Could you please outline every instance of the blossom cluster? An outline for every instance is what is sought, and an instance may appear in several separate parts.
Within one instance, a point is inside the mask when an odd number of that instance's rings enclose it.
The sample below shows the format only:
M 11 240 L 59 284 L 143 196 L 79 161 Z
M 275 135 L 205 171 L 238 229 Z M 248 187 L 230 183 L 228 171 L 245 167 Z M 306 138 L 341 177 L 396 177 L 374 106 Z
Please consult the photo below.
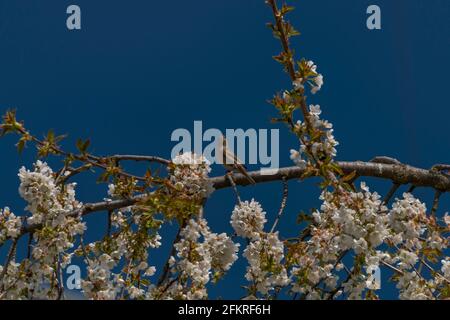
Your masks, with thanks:
M 387 217 L 386 214 L 387 209 L 376 192 L 371 193 L 364 182 L 361 182 L 361 192 L 350 192 L 343 196 L 340 203 L 336 205 L 335 196 L 328 192 L 323 192 L 321 198 L 324 201 L 321 207 L 321 212 L 316 212 L 314 215 L 316 222 L 323 220 L 331 219 L 330 223 L 337 229 L 343 233 L 332 240 L 342 250 L 353 249 L 357 255 L 365 252 L 369 249 L 377 247 L 382 244 L 388 233 L 386 226 Z
M 311 156 L 317 159 L 333 159 L 336 155 L 336 146 L 339 144 L 336 140 L 333 134 L 333 125 L 329 122 L 320 118 L 322 112 L 319 105 L 309 105 L 309 124 L 313 128 L 308 128 L 307 123 L 298 120 L 295 126 L 295 131 L 301 134 L 304 144 L 301 145 L 299 150 L 291 150 L 290 158 L 296 165 L 304 169 L 307 165 L 308 157 L 307 151 L 309 151 Z M 309 129 L 313 129 L 317 134 L 312 138 L 306 134 Z M 310 150 L 307 150 L 309 146 Z
M 171 171 L 170 176 L 170 180 L 176 189 L 191 197 L 200 199 L 207 198 L 213 191 L 213 187 L 211 183 L 208 179 L 208 175 L 211 170 L 210 165 L 208 160 L 202 156 L 190 152 L 186 152 L 177 156 L 171 161 L 175 166 Z
M 254 297 L 259 293 L 265 295 L 277 288 L 281 288 L 287 285 L 289 281 L 286 268 L 284 266 L 284 246 L 283 242 L 279 240 L 278 232 L 274 233 L 267 233 L 263 231 L 266 222 L 265 213 L 258 202 L 252 199 L 251 202 L 245 201 L 236 205 L 233 211 L 230 222 L 237 235 L 249 239 L 249 243 L 243 253 L 249 264 L 245 275 L 246 279 L 252 283 L 252 290 L 248 293 Z
M 249 281 L 253 283 L 256 291 L 264 295 L 278 288 L 282 288 L 289 284 L 290 282 L 287 271 L 284 265 L 284 252 L 285 248 L 283 243 L 279 238 L 278 232 L 274 233 L 261 233 L 259 236 L 252 239 L 247 247 L 244 251 L 243 255 L 247 260 L 249 264 L 245 277 Z
M 403 198 L 395 200 L 389 211 L 376 192 L 370 192 L 366 185 L 362 183 L 360 192 L 348 192 L 343 190 L 332 192 L 324 191 L 321 196 L 323 202 L 320 209 L 312 213 L 314 221 L 311 227 L 311 237 L 305 242 L 293 247 L 290 253 L 291 266 L 292 291 L 303 294 L 310 299 L 317 299 L 329 297 L 318 288 L 321 283 L 336 297 L 343 293 L 350 299 L 361 299 L 365 293 L 370 294 L 370 290 L 380 289 L 378 284 L 372 283 L 370 275 L 382 265 L 390 266 L 396 274 L 397 287 L 400 299 L 433 299 L 438 290 L 448 285 L 448 279 L 445 275 L 445 260 L 442 260 L 442 274 L 436 273 L 431 279 L 425 280 L 415 267 L 420 261 L 418 251 L 440 253 L 448 247 L 448 241 L 438 231 L 432 219 L 427 217 L 425 205 L 408 193 L 403 194 Z M 354 251 L 355 258 L 354 271 L 349 271 L 348 278 L 338 287 L 340 272 L 344 266 L 341 260 L 348 251 Z M 360 271 L 355 273 L 355 268 Z
M 114 230 L 114 235 L 101 241 L 90 244 L 84 248 L 79 248 L 78 251 L 82 253 L 85 258 L 87 266 L 87 277 L 82 280 L 81 284 L 84 295 L 90 299 L 109 300 L 127 297 L 131 299 L 145 299 L 153 287 L 149 279 L 156 273 L 156 267 L 148 265 L 149 250 L 161 247 L 161 237 L 157 231 L 151 233 L 144 227 L 151 218 L 136 208 L 131 207 L 124 210 L 114 212 L 111 217 L 111 226 Z M 138 279 L 143 284 L 139 285 L 129 279 Z M 125 261 L 126 268 L 122 270 L 118 267 Z M 137 231 L 133 231 L 133 224 L 137 227 Z
M 402 299 L 435 299 L 439 290 L 447 288 L 450 282 L 450 278 L 445 274 L 446 260 L 442 260 L 441 273 L 432 271 L 432 277 L 425 279 L 418 270 L 418 264 L 430 266 L 424 259 L 435 261 L 440 254 L 448 249 L 448 238 L 443 237 L 442 233 L 434 218 L 427 216 L 426 205 L 409 193 L 404 193 L 402 199 L 397 199 L 394 204 L 389 214 L 389 225 L 391 234 L 388 240 L 398 251 L 389 253 L 387 261 L 396 267 L 400 272 L 397 279 L 397 287 L 399 290 L 399 297 Z
M 235 231 L 238 236 L 248 238 L 253 238 L 258 237 L 263 230 L 264 226 L 267 221 L 265 217 L 266 214 L 259 203 L 253 199 L 250 202 L 246 201 L 241 203 L 235 207 L 232 213 L 230 222 Z
M 322 88 L 323 84 L 323 75 L 317 72 L 317 67 L 312 60 L 308 61 L 302 61 L 300 64 L 300 76 L 293 81 L 293 85 L 295 89 L 300 90 L 298 89 L 304 90 L 304 84 L 307 83 L 311 88 L 311 93 L 314 94 L 318 92 Z
M 306 111 L 306 98 L 304 94 L 304 83 L 311 85 L 311 92 L 314 94 L 320 90 L 323 84 L 323 76 L 317 72 L 317 67 L 313 61 L 301 60 L 298 64 L 299 70 L 296 74 L 296 78 L 293 82 L 294 89 L 292 92 L 284 91 L 282 99 L 278 98 L 282 103 L 288 106 L 281 109 L 294 110 L 300 105 L 304 113 L 304 122 L 298 120 L 295 124 L 291 119 L 288 121 L 291 126 L 294 133 L 300 138 L 301 145 L 298 151 L 294 149 L 290 150 L 290 158 L 296 165 L 303 169 L 307 167 L 309 161 L 314 160 L 314 162 L 322 161 L 329 162 L 336 156 L 336 147 L 338 143 L 334 137 L 333 132 L 333 125 L 329 122 L 320 118 L 322 112 L 319 105 L 310 105 Z
M 57 185 L 53 171 L 45 162 L 38 160 L 34 166 L 34 171 L 28 170 L 23 166 L 18 173 L 21 183 L 19 189 L 19 194 L 28 204 L 25 209 L 29 211 L 32 215 L 27 219 L 27 223 L 31 225 L 45 223 L 54 228 L 66 224 L 66 219 L 70 218 L 68 215 L 81 208 L 82 204 L 75 199 L 75 191 L 76 183 L 72 183 L 63 185 Z
M 20 233 L 22 225 L 22 221 L 20 217 L 15 216 L 13 212 L 11 212 L 9 208 L 5 207 L 2 211 L 0 208 L 0 245 L 8 238 L 16 238 Z
M 97 259 L 89 259 L 87 270 L 87 275 L 86 279 L 83 279 L 81 283 L 83 292 L 87 299 L 108 300 L 112 300 L 117 298 L 123 286 L 124 282 L 117 274 L 114 278 L 111 271 L 116 265 L 116 261 L 109 255 L 105 253 L 100 255 Z M 94 250 L 94 245 L 89 247 Z
M 355 254 L 361 256 L 366 263 L 366 267 L 369 271 L 377 266 L 377 253 L 374 249 L 383 243 L 388 234 L 386 227 L 387 216 L 385 208 L 376 192 L 371 193 L 364 183 L 361 183 L 361 192 L 346 192 L 342 190 L 338 198 L 335 192 L 324 191 L 320 197 L 323 202 L 319 210 L 314 211 L 312 215 L 314 220 L 311 226 L 311 238 L 290 254 L 293 266 L 291 274 L 293 281 L 292 291 L 303 294 L 309 299 L 316 299 L 320 297 L 320 292 L 316 289 L 320 283 L 324 284 L 328 290 L 336 290 L 339 277 L 338 272 L 342 269 L 340 258 L 343 253 L 353 250 Z M 343 289 L 352 298 L 360 297 L 362 292 L 366 287 L 366 278 L 364 274 L 351 278 Z
M 415 198 L 409 193 L 405 193 L 402 199 L 398 200 L 394 203 L 389 215 L 389 224 L 392 229 L 393 233 L 391 240 L 396 246 L 403 242 L 406 248 L 420 247 L 421 246 L 419 238 L 426 230 L 425 224 L 427 220 L 425 204 Z
M 165 288 L 155 288 L 151 296 L 156 299 L 184 299 L 188 300 L 197 299 L 203 299 L 207 298 L 207 291 L 206 286 L 211 280 L 215 281 L 231 268 L 233 264 L 237 259 L 237 253 L 239 249 L 239 244 L 234 243 L 225 233 L 219 234 L 211 232 L 206 220 L 202 218 L 190 219 L 184 228 L 180 231 L 180 240 L 175 244 L 176 256 L 172 256 L 170 260 L 171 275 L 174 280 Z
M 85 231 L 85 225 L 75 211 L 80 209 L 82 204 L 75 199 L 75 183 L 67 184 L 57 183 L 56 176 L 51 169 L 45 162 L 37 161 L 34 166 L 34 170 L 30 171 L 22 167 L 19 172 L 20 183 L 19 192 L 22 197 L 27 203 L 26 210 L 32 214 L 27 219 L 28 225 L 39 226 L 33 234 L 33 238 L 30 242 L 31 255 L 29 259 L 25 259 L 19 264 L 14 261 L 3 267 L 8 268 L 2 284 L 10 298 L 56 298 L 60 291 L 58 282 L 51 279 L 59 279 L 61 270 L 69 264 L 72 258 L 72 254 L 66 252 L 74 246 L 74 237 L 81 234 Z M 17 236 L 17 230 L 21 224 L 9 212 L 10 236 Z M 6 216 L 4 210 L 2 217 Z

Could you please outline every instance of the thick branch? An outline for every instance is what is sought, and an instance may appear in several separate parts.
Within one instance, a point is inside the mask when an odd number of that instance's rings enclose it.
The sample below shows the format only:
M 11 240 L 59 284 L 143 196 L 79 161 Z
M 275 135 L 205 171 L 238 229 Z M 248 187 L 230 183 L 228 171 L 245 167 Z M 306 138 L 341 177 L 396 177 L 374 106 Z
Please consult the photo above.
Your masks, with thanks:
M 355 161 L 353 162 L 337 162 L 341 169 L 347 174 L 355 171 L 358 176 L 374 177 L 391 180 L 393 182 L 400 185 L 410 183 L 416 186 L 421 186 L 430 187 L 443 192 L 450 191 L 450 176 L 434 171 L 413 167 L 408 165 L 400 164 L 375 163 L 369 162 Z M 283 175 L 287 180 L 298 178 L 305 172 L 298 167 L 287 167 L 279 169 L 277 173 L 273 175 L 262 175 L 259 171 L 249 172 L 250 176 L 258 183 L 282 180 Z M 230 186 L 226 178 L 222 177 L 216 177 L 211 179 L 214 185 L 215 189 L 222 189 Z M 236 174 L 234 180 L 237 185 L 249 185 L 244 176 Z
M 355 161 L 353 162 L 337 162 L 341 169 L 347 174 L 355 171 L 358 176 L 375 177 L 390 180 L 396 184 L 400 185 L 405 184 L 411 184 L 415 186 L 421 186 L 430 187 L 441 192 L 441 193 L 450 191 L 450 176 L 433 170 L 428 170 L 414 167 L 402 164 L 374 163 L 370 162 Z M 149 196 L 149 194 L 141 194 L 127 199 L 117 200 L 86 204 L 79 210 L 72 213 L 73 217 L 79 215 L 83 216 L 93 212 L 106 211 L 110 211 L 134 205 Z M 270 182 L 283 180 L 283 176 L 286 180 L 296 179 L 301 177 L 304 171 L 298 167 L 289 167 L 281 168 L 273 175 L 262 174 L 258 171 L 249 172 L 249 175 L 258 183 Z M 220 176 L 209 179 L 216 190 L 227 188 L 232 186 L 229 180 L 226 176 Z M 240 174 L 234 174 L 234 182 L 238 185 L 244 186 L 249 184 L 248 179 L 244 176 Z M 22 235 L 40 228 L 40 224 L 31 226 L 23 226 L 21 234 Z

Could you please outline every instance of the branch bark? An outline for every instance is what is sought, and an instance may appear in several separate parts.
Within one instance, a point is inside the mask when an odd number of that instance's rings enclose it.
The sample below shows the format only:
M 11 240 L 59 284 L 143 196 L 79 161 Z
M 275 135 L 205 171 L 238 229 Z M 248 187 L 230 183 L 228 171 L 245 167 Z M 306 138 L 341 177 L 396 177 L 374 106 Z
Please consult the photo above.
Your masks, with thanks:
M 147 198 L 151 194 L 140 194 L 135 196 L 128 199 L 113 200 L 109 201 L 105 201 L 94 203 L 89 203 L 85 204 L 78 210 L 73 212 L 68 216 L 84 216 L 91 213 L 96 212 L 107 211 L 111 211 L 131 206 Z M 27 233 L 33 232 L 41 227 L 40 223 L 33 225 L 26 225 L 22 227 L 21 233 L 19 237 Z
M 433 170 L 428 170 L 399 163 L 378 163 L 357 161 L 349 162 L 343 161 L 337 163 L 342 170 L 346 174 L 354 172 L 360 177 L 375 177 L 390 180 L 397 185 L 410 184 L 418 186 L 430 187 L 442 193 L 450 191 L 450 175 Z M 93 212 L 110 211 L 134 205 L 149 196 L 151 194 L 140 194 L 128 199 L 105 201 L 94 203 L 88 203 L 83 205 L 81 209 L 74 211 L 71 215 L 75 216 L 79 215 L 84 216 Z M 267 182 L 280 181 L 284 179 L 289 180 L 300 178 L 304 172 L 301 168 L 294 166 L 279 169 L 276 173 L 271 175 L 263 174 L 259 171 L 249 172 L 249 175 L 254 179 L 257 184 Z M 227 188 L 232 186 L 229 179 L 225 176 L 209 178 L 216 190 Z M 250 184 L 247 178 L 241 174 L 235 174 L 233 180 L 236 185 L 245 186 Z M 39 229 L 40 225 L 23 226 L 20 236 Z
M 142 161 L 149 162 L 154 162 L 162 164 L 168 166 L 171 162 L 171 161 L 160 157 L 154 156 L 131 155 L 112 155 L 114 156 L 107 157 L 105 158 L 113 159 L 121 161 L 129 161 L 144 162 Z
M 445 174 L 430 170 L 415 167 L 399 163 L 400 164 L 374 163 L 370 162 L 354 161 L 352 162 L 342 161 L 337 163 L 342 170 L 347 174 L 355 171 L 359 177 L 375 177 L 390 180 L 395 183 L 401 185 L 410 183 L 416 186 L 423 186 L 446 192 L 450 191 L 450 176 Z M 262 175 L 259 171 L 249 172 L 249 175 L 258 183 L 268 182 L 282 180 L 283 175 L 288 180 L 299 178 L 305 171 L 295 166 L 293 167 L 287 167 L 279 169 L 277 173 L 273 175 Z M 216 190 L 228 187 L 230 186 L 226 178 L 222 177 L 210 178 Z M 236 174 L 234 180 L 237 185 L 249 185 L 244 176 Z

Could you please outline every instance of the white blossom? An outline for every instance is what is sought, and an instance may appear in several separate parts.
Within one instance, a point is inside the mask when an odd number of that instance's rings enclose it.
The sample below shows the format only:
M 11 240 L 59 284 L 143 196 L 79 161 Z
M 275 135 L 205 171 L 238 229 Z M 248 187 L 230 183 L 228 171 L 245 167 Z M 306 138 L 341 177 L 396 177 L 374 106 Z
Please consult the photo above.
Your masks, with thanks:
M 259 233 L 263 230 L 264 226 L 267 221 L 265 217 L 265 213 L 259 203 L 253 199 L 250 202 L 246 201 L 240 203 L 236 205 L 232 213 L 231 220 L 231 224 L 235 231 L 237 235 L 242 237 L 251 238 L 257 237 Z
M 249 281 L 253 282 L 256 286 L 257 291 L 263 294 L 267 294 L 268 292 L 273 290 L 277 287 L 283 287 L 289 284 L 289 278 L 286 270 L 282 263 L 284 256 L 284 246 L 278 237 L 278 232 L 274 233 L 265 233 L 260 236 L 253 239 L 244 251 L 243 256 L 248 260 L 249 266 L 247 267 L 246 278 Z
M 314 85 L 312 86 L 311 91 L 313 94 L 317 93 L 321 88 L 322 87 L 324 82 L 323 83 L 323 78 L 322 74 L 318 74 L 313 80 L 314 81 Z
M 421 202 L 409 193 L 403 193 L 403 199 L 396 199 L 389 213 L 389 224 L 394 234 L 401 238 L 396 240 L 397 243 L 400 239 L 406 241 L 405 246 L 411 247 L 417 244 L 418 238 L 420 236 L 424 233 L 425 229 L 424 223 L 426 219 L 426 208 L 425 204 Z
M 75 199 L 75 183 L 63 184 L 56 181 L 57 176 L 45 162 L 37 161 L 33 170 L 28 170 L 22 167 L 19 172 L 20 183 L 19 192 L 22 197 L 27 203 L 26 209 L 31 214 L 26 220 L 29 225 L 41 224 L 34 232 L 30 244 L 31 251 L 30 259 L 25 259 L 18 265 L 13 261 L 7 266 L 8 272 L 14 273 L 15 277 L 22 280 L 13 284 L 9 291 L 10 298 L 23 299 L 43 299 L 56 298 L 58 294 L 57 281 L 51 280 L 59 277 L 55 264 L 58 260 L 61 269 L 70 264 L 73 254 L 67 251 L 74 247 L 75 236 L 82 234 L 85 230 L 85 225 L 76 213 L 83 205 Z M 21 226 L 20 220 L 11 213 L 8 208 L 0 213 L 0 237 L 18 237 Z M 8 282 L 13 278 L 3 279 L 4 284 Z M 59 172 L 61 176 L 66 176 L 64 172 Z M 2 230 L 6 226 L 6 233 Z
M 20 233 L 22 225 L 22 221 L 20 217 L 15 216 L 13 212 L 11 212 L 9 208 L 5 207 L 2 211 L 0 208 L 0 245 L 8 238 L 16 238 Z
M 446 279 L 450 280 L 450 260 L 441 260 L 442 265 L 441 270 L 441 271 Z
M 225 271 L 229 270 L 232 264 L 237 260 L 238 244 L 233 243 L 231 239 L 224 233 L 220 234 L 212 233 L 209 228 L 205 219 L 200 218 L 198 219 L 190 219 L 187 224 L 180 232 L 180 239 L 174 246 L 177 252 L 176 257 L 171 257 L 170 264 L 173 274 L 179 273 L 179 279 L 190 279 L 190 286 L 184 286 L 179 282 L 174 282 L 170 287 L 165 290 L 162 297 L 156 288 L 150 293 L 151 297 L 163 298 L 167 299 L 172 298 L 192 300 L 190 299 L 203 299 L 207 298 L 206 284 L 210 282 L 212 275 L 222 275 Z
M 239 244 L 235 244 L 225 233 L 218 234 L 212 233 L 206 233 L 205 238 L 205 242 L 207 243 L 209 252 L 211 256 L 211 264 L 212 268 L 217 270 L 224 271 L 228 271 L 234 263 L 238 258 L 237 253 L 239 249 Z
M 296 165 L 302 169 L 305 169 L 307 165 L 307 161 L 306 161 L 302 158 L 302 154 L 304 151 L 305 146 L 301 146 L 301 147 L 300 151 L 299 151 L 292 149 L 290 151 L 290 158 L 295 164 Z
M 400 261 L 398 264 L 398 266 L 402 269 L 409 269 L 413 267 L 417 262 L 418 261 L 418 257 L 415 253 L 405 250 L 402 249 L 399 251 L 398 258 Z
M 187 152 L 176 156 L 172 161 L 175 166 L 170 176 L 170 180 L 177 189 L 184 192 L 187 195 L 200 198 L 200 199 L 208 197 L 214 189 L 211 183 L 208 179 L 208 175 L 211 170 L 210 165 L 208 160 L 202 156 Z
M 294 80 L 293 83 L 294 88 L 298 90 L 299 89 L 304 89 L 303 80 L 302 78 L 298 78 Z
M 333 125 L 327 121 L 320 118 L 322 112 L 320 106 L 321 105 L 309 105 L 309 123 L 312 127 L 314 129 L 322 133 L 312 140 L 305 133 L 310 132 L 306 122 L 297 121 L 294 129 L 303 136 L 303 142 L 298 150 L 290 149 L 290 159 L 298 166 L 303 169 L 306 168 L 308 161 L 307 159 L 312 156 L 316 159 L 330 158 L 331 159 L 335 157 L 337 152 L 335 147 L 339 144 L 336 140 L 333 134 Z M 309 146 L 310 150 L 309 151 L 305 144 Z
M 405 271 L 400 275 L 396 286 L 399 291 L 399 298 L 403 300 L 424 300 L 433 299 L 433 292 L 428 283 L 423 283 L 423 281 L 414 270 L 409 272 Z

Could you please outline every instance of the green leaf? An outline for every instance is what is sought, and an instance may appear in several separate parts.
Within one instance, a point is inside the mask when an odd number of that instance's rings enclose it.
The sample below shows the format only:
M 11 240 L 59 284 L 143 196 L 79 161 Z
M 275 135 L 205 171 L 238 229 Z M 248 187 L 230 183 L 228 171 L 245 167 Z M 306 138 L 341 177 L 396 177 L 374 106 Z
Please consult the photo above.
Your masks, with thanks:
M 283 4 L 282 8 L 280 10 L 281 15 L 284 15 L 295 10 L 295 7 L 287 5 L 288 4 Z
M 331 162 L 329 165 L 329 167 L 333 169 L 333 171 L 342 176 L 344 175 L 344 173 L 342 169 L 334 162 Z
M 352 172 L 342 177 L 342 181 L 345 182 L 349 182 L 353 180 L 356 176 L 356 171 L 352 171 Z
M 83 139 L 78 139 L 76 143 L 76 146 L 80 152 L 80 153 L 85 154 L 87 151 L 90 145 L 90 140 L 88 139 L 85 141 L 81 140 Z
M 55 135 L 53 129 L 51 129 L 48 131 L 47 138 L 46 138 L 48 142 L 53 143 L 55 140 Z
M 300 224 L 304 222 L 309 222 L 313 221 L 313 218 L 309 215 L 302 211 L 298 215 L 296 221 L 297 224 Z
M 26 139 L 25 141 L 22 137 L 17 144 L 17 148 L 20 155 L 22 153 L 24 148 L 26 145 Z

